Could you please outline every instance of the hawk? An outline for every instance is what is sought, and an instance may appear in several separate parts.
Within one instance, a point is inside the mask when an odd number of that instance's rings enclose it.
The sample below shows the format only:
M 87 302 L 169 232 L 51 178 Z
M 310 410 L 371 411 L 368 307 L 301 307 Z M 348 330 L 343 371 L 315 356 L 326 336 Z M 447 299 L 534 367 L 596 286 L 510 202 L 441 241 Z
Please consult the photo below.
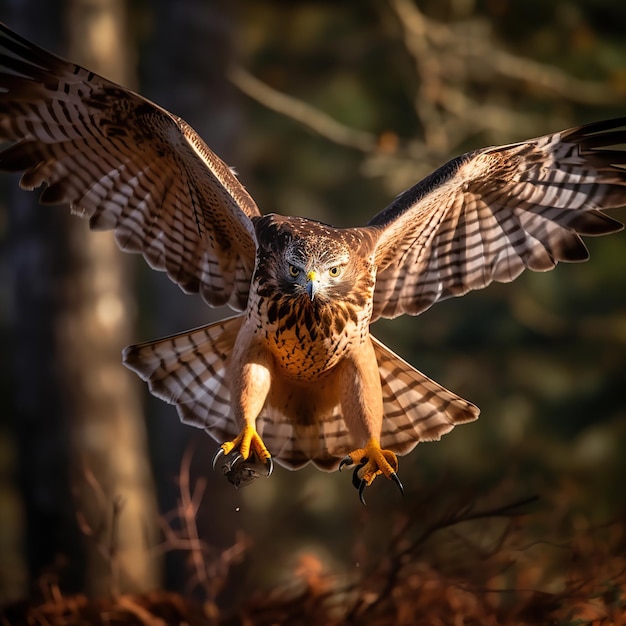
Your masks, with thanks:
M 42 204 L 68 204 L 95 229 L 112 229 L 120 249 L 141 254 L 152 268 L 164 272 L 187 293 L 199 293 L 208 305 L 230 305 L 238 314 L 221 322 L 124 349 L 124 363 L 148 383 L 151 393 L 176 407 L 182 421 L 204 429 L 221 444 L 216 455 L 232 483 L 239 485 L 271 472 L 273 460 L 292 470 L 309 463 L 328 471 L 354 464 L 353 481 L 360 494 L 381 473 L 399 486 L 397 455 L 409 453 L 420 441 L 437 440 L 458 425 L 477 419 L 478 408 L 420 373 L 370 334 L 370 324 L 378 319 L 420 314 L 438 301 L 485 287 L 493 281 L 510 282 L 525 269 L 549 271 L 560 261 L 583 261 L 589 256 L 580 235 L 604 235 L 623 227 L 601 210 L 626 205 L 626 153 L 617 147 L 626 140 L 626 118 L 598 122 L 515 144 L 481 149 L 457 157 L 401 194 L 363 227 L 337 228 L 309 219 L 262 213 L 236 177 L 185 121 L 133 92 L 43 50 L 3 26 L 0 30 L 0 138 L 12 143 L 0 153 L 0 170 L 22 172 L 21 187 L 31 190 L 43 185 Z

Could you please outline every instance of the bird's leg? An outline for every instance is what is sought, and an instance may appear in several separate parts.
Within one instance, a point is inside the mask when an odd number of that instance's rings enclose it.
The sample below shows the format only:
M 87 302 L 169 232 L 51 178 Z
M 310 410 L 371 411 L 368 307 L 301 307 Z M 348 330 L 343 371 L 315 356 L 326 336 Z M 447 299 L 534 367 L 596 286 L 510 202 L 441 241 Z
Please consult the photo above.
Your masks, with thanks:
M 263 353 L 248 347 L 247 351 L 236 345 L 234 350 L 232 366 L 229 373 L 231 377 L 231 408 L 233 416 L 237 423 L 242 425 L 240 433 L 233 440 L 224 442 L 218 450 L 213 460 L 213 466 L 223 456 L 234 454 L 238 456 L 231 465 L 248 460 L 252 454 L 262 463 L 266 465 L 268 477 L 272 472 L 273 462 L 270 453 L 256 429 L 256 419 L 262 410 L 271 386 L 271 373 L 267 359 Z M 241 363 L 238 358 L 242 354 Z
M 404 489 L 397 475 L 398 463 L 396 454 L 390 450 L 382 449 L 380 442 L 380 434 L 382 430 L 383 410 L 382 392 L 377 359 L 369 338 L 356 353 L 343 361 L 342 382 L 342 407 L 345 419 L 351 433 L 357 441 L 366 441 L 365 446 L 351 451 L 340 463 L 339 470 L 348 465 L 356 465 L 353 475 L 353 483 L 358 490 L 360 499 L 364 503 L 363 493 L 366 486 L 371 485 L 375 478 L 381 474 L 396 483 L 402 493 Z

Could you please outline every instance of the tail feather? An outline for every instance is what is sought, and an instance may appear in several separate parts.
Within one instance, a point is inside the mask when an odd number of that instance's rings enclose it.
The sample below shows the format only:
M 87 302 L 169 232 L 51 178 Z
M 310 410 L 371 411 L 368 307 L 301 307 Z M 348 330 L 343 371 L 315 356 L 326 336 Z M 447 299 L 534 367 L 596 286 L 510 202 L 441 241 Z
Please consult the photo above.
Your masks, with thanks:
M 400 454 L 407 454 L 421 441 L 439 440 L 441 436 L 451 431 L 455 425 L 477 420 L 480 411 L 476 406 L 441 386 L 411 366 L 379 341 L 372 337 L 381 377 L 384 411 L 381 446 Z
M 226 378 L 226 371 L 232 349 L 243 320 L 242 315 L 158 340 L 128 347 L 123 352 L 124 364 L 135 372 L 147 383 L 152 394 L 170 404 L 175 404 L 180 418 L 183 423 L 207 430 L 216 440 L 223 441 L 237 435 L 237 428 L 230 416 L 230 393 Z
M 292 470 L 298 469 L 312 462 L 317 468 L 326 471 L 336 471 L 341 459 L 356 446 L 344 420 L 339 401 L 316 414 L 314 422 L 307 424 L 297 424 L 297 418 L 289 411 L 271 404 L 265 407 L 257 421 L 260 434 L 277 462 Z
M 239 316 L 155 341 L 128 347 L 124 351 L 124 363 L 146 381 L 152 394 L 175 406 L 182 422 L 203 429 L 219 442 L 233 439 L 238 433 L 238 427 L 231 415 L 227 369 L 234 344 L 244 318 Z M 341 459 L 356 446 L 342 414 L 337 385 L 331 377 L 316 382 L 314 388 L 307 389 L 296 384 L 277 393 L 272 391 L 264 408 L 257 420 L 257 429 L 277 462 L 291 469 L 297 469 L 310 462 L 327 472 L 336 469 Z M 475 420 L 480 412 L 476 407 L 428 378 L 372 337 L 381 379 L 384 413 L 381 440 L 381 446 L 398 454 L 407 454 L 421 441 L 437 440 L 456 425 Z

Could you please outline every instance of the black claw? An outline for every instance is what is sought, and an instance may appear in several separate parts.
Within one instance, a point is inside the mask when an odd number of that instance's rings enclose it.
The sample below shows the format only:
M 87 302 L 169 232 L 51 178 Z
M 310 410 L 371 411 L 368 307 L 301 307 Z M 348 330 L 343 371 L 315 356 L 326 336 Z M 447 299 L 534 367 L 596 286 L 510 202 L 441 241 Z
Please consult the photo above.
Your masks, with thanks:
M 212 461 L 212 468 L 214 471 L 218 460 L 220 459 L 220 457 L 224 456 L 224 451 L 222 447 L 219 447 L 215 454 L 214 455 Z
M 359 498 L 362 504 L 366 506 L 366 504 L 363 493 L 365 488 L 367 484 L 365 480 L 366 479 L 361 479 L 360 484 L 358 488 L 359 494 Z
M 395 472 L 393 472 L 390 476 L 391 479 L 398 487 L 402 496 L 404 496 L 404 491 L 403 486 L 399 478 Z
M 272 473 L 274 468 L 274 465 L 272 457 L 270 456 L 267 461 L 268 468 L 267 473 L 267 477 L 271 476 Z
M 338 471 L 342 471 L 343 467 L 345 466 L 349 466 L 353 464 L 353 462 L 352 458 L 348 455 L 347 456 L 343 458 L 339 465 Z
M 361 480 L 361 479 L 358 474 L 360 467 L 361 466 L 357 466 L 354 470 L 352 476 L 352 483 L 355 488 L 358 489 L 360 488 Z

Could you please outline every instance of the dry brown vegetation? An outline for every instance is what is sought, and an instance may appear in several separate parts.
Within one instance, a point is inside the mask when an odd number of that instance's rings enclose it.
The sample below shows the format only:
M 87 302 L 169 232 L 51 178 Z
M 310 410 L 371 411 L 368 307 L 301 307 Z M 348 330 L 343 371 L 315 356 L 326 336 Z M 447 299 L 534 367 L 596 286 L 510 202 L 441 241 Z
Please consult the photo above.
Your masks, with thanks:
M 371 526 L 355 537 L 352 553 L 355 567 L 350 573 L 333 571 L 315 551 L 301 552 L 284 582 L 263 590 L 243 589 L 239 600 L 228 603 L 221 600 L 222 591 L 238 577 L 256 548 L 251 539 L 238 532 L 231 548 L 219 550 L 203 541 L 195 520 L 205 499 L 205 481 L 190 479 L 190 453 L 183 460 L 179 481 L 181 494 L 178 509 L 162 519 L 162 543 L 153 548 L 154 554 L 179 549 L 188 555 L 189 577 L 188 596 L 160 589 L 138 595 L 117 593 L 121 573 L 115 563 L 115 546 L 98 546 L 110 559 L 111 582 L 109 598 L 91 599 L 84 595 L 66 595 L 53 574 L 41 578 L 38 598 L 6 607 L 0 615 L 2 624 L 55 625 L 93 624 L 159 626 L 166 624 L 265 625 L 281 624 L 366 625 L 507 625 L 556 624 L 565 626 L 594 625 L 616 625 L 626 623 L 626 526 L 624 517 L 594 526 L 577 508 L 565 484 L 550 501 L 532 496 L 511 501 L 512 486 L 508 480 L 481 497 L 442 490 L 440 485 L 408 495 L 412 506 L 389 516 L 364 518 Z M 91 542 L 99 539 L 83 521 L 80 526 Z M 112 505 L 113 521 L 123 508 L 117 500 Z

